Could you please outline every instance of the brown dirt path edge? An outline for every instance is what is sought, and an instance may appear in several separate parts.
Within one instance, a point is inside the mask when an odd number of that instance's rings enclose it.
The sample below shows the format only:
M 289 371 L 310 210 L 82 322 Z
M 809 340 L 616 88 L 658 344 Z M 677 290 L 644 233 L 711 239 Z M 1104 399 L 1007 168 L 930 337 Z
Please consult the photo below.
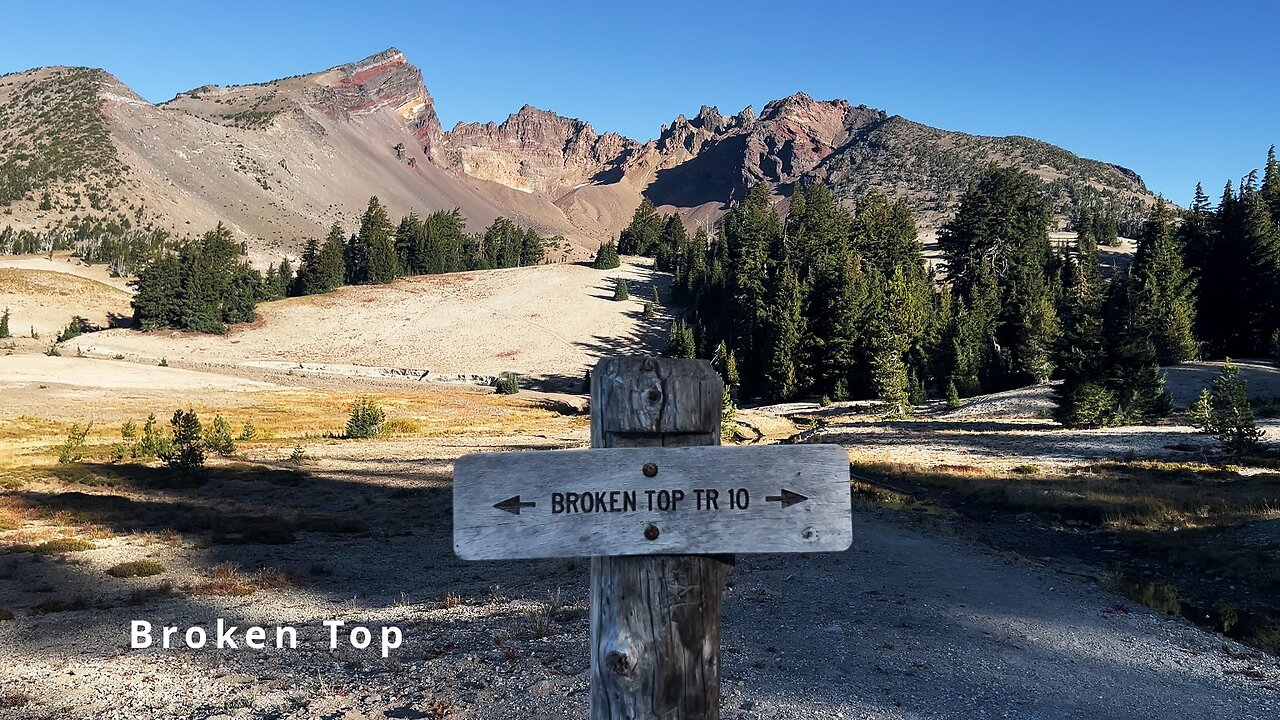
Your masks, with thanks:
M 723 718 L 742 720 L 837 718 L 1154 718 L 1263 720 L 1280 714 L 1280 664 L 1248 649 L 1111 595 L 1086 581 L 998 554 L 936 526 L 919 524 L 886 511 L 859 509 L 854 516 L 855 546 L 845 553 L 804 556 L 743 556 L 731 577 L 724 608 Z M 8 718 L 316 717 L 354 719 L 442 717 L 490 720 L 582 718 L 587 711 L 585 566 L 551 568 L 549 563 L 460 563 L 450 560 L 447 532 L 379 538 L 377 554 L 432 563 L 418 582 L 433 589 L 501 582 L 507 596 L 448 609 L 376 603 L 357 609 L 348 604 L 325 607 L 265 595 L 225 608 L 228 618 L 247 613 L 262 621 L 310 612 L 315 622 L 335 615 L 373 618 L 410 627 L 406 647 L 383 665 L 370 653 L 357 663 L 348 652 L 144 652 L 123 650 L 127 618 L 135 615 L 168 621 L 193 621 L 177 605 L 69 613 L 0 623 L 0 692 L 25 692 L 36 701 L 5 712 Z M 523 633 L 532 604 L 544 599 L 549 581 L 561 586 L 572 609 L 554 622 L 552 636 L 533 640 Z M 336 541 L 329 551 L 357 548 Z M 518 648 L 515 659 L 504 659 L 507 647 Z M 247 706 L 230 698 L 255 697 Z

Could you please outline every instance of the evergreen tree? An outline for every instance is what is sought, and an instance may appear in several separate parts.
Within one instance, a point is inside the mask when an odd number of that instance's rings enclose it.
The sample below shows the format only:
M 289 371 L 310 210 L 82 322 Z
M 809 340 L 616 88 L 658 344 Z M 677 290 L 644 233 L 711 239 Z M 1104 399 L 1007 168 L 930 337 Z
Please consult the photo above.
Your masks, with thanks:
M 314 238 L 309 238 L 306 242 L 300 257 L 297 275 L 289 289 L 289 296 L 299 296 L 324 292 L 319 289 L 320 283 L 318 279 L 320 246 L 318 241 Z
M 1269 148 L 1264 173 L 1264 177 L 1260 191 L 1262 198 L 1269 208 L 1273 224 L 1280 227 L 1280 164 L 1277 160 L 1275 146 L 1273 145 Z
M 371 197 L 362 218 L 359 232 L 353 237 L 348 253 L 347 274 L 350 284 L 386 284 L 399 274 L 399 267 L 395 244 L 394 232 L 387 212 L 375 195 Z
M 629 299 L 629 292 L 627 282 L 622 278 L 616 278 L 613 299 L 615 301 L 624 301 Z
M 664 272 L 676 272 L 679 260 L 683 255 L 689 242 L 689 238 L 683 222 L 678 215 L 673 213 L 666 218 L 658 238 L 655 253 L 656 260 L 655 264 L 657 269 Z
M 907 366 L 906 355 L 923 335 L 928 309 L 928 288 L 922 288 L 911 279 L 903 265 L 895 267 L 887 285 L 883 301 L 879 305 L 870 325 L 871 367 L 871 379 L 876 396 L 887 404 L 892 415 L 902 415 L 909 412 L 910 403 L 909 382 L 915 370 Z
M 657 249 L 658 241 L 663 229 L 663 220 L 657 213 L 653 203 L 647 198 L 643 198 L 633 215 L 631 222 L 619 235 L 618 252 L 623 255 L 634 255 L 653 256 Z
M 727 387 L 736 386 L 739 382 L 735 356 L 722 339 L 717 346 L 712 358 L 712 363 Z
M 1156 205 L 1142 232 L 1134 261 L 1130 269 L 1133 310 L 1136 314 L 1134 331 L 1149 338 L 1154 345 L 1157 362 L 1162 365 L 1175 364 L 1198 357 L 1198 343 L 1193 334 L 1195 311 L 1194 280 L 1184 267 L 1181 251 L 1172 227 L 1172 217 L 1167 205 L 1161 199 Z
M 1228 357 L 1219 375 L 1212 381 L 1211 388 L 1204 391 L 1191 410 L 1192 420 L 1201 431 L 1215 435 L 1232 454 L 1243 455 L 1259 452 L 1262 448 L 1263 432 L 1257 427 L 1254 414 L 1247 395 L 1245 381 L 1240 378 L 1237 366 Z
M 346 279 L 346 268 L 344 256 L 345 241 L 343 228 L 335 222 L 321 248 L 317 263 L 318 267 L 316 275 L 318 285 L 315 292 L 327 292 L 342 286 Z
M 10 330 L 10 310 L 6 307 L 0 317 L 0 339 L 5 339 L 13 337 Z
M 179 325 L 177 310 L 181 292 L 182 278 L 181 265 L 177 255 L 173 253 L 165 253 L 151 262 L 140 272 L 138 278 L 132 284 L 136 290 L 132 302 L 135 320 L 144 331 Z
M 963 197 L 955 218 L 944 227 L 940 240 L 953 292 L 962 303 L 957 310 L 973 312 L 977 298 L 994 284 L 996 313 L 970 328 L 980 334 L 953 333 L 955 341 L 966 343 L 954 352 L 977 361 L 977 367 L 965 370 L 966 374 L 976 374 L 986 391 L 1017 387 L 1046 379 L 1051 373 L 1050 351 L 1059 326 L 1054 308 L 1056 273 L 1048 238 L 1050 208 L 1040 180 L 1020 169 L 993 167 Z
M 664 357 L 686 359 L 694 359 L 696 355 L 696 342 L 692 328 L 687 325 L 684 320 L 678 319 L 671 326 L 666 347 L 662 353 Z
M 606 270 L 618 268 L 620 265 L 620 261 L 616 244 L 612 240 L 602 243 L 598 250 L 593 263 L 593 268 L 600 270 Z
M 771 291 L 765 330 L 766 345 L 761 392 L 767 397 L 777 400 L 786 400 L 794 396 L 805 385 L 802 364 L 802 344 L 805 333 L 801 289 L 795 273 L 787 263 L 778 274 Z
M 176 327 L 192 331 L 218 333 L 224 332 L 227 324 L 252 321 L 255 316 L 255 306 L 262 292 L 262 276 L 250 268 L 243 258 L 244 247 L 234 241 L 229 229 L 220 224 L 213 230 L 184 244 L 176 254 L 168 253 L 154 260 L 145 267 L 134 284 L 137 290 L 133 302 L 135 320 L 145 329 Z
M 288 258 L 283 258 L 279 267 L 276 284 L 273 295 L 276 299 L 287 297 L 294 282 L 294 272 L 292 266 Z
M 195 412 L 177 410 L 170 422 L 173 434 L 172 442 L 165 449 L 161 457 L 169 467 L 188 469 L 203 466 L 205 459 L 201 424 Z

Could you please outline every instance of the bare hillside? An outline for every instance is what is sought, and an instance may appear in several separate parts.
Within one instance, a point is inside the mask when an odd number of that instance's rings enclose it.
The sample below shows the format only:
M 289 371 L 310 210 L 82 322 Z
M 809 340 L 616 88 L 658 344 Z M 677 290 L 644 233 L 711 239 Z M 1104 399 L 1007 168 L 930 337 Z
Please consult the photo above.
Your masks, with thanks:
M 408 375 L 493 375 L 510 371 L 533 377 L 578 381 L 599 355 L 650 351 L 666 340 L 666 314 L 647 319 L 641 316 L 642 302 L 651 298 L 655 281 L 666 298 L 668 277 L 653 275 L 650 265 L 637 263 L 612 271 L 598 271 L 584 266 L 563 264 L 406 278 L 385 286 L 352 286 L 327 294 L 294 298 L 260 305 L 256 324 L 236 328 L 226 336 L 114 330 L 94 334 L 83 343 L 84 353 L 189 363 L 286 369 L 298 363 L 298 372 L 367 373 L 369 368 L 419 371 Z M 621 302 L 612 301 L 615 277 L 628 278 L 633 299 Z

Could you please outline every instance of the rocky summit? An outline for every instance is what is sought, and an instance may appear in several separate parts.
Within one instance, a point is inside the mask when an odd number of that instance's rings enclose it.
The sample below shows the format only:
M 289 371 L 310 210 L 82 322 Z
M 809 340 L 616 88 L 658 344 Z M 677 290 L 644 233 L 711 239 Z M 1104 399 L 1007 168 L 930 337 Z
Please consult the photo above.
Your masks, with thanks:
M 697 223 L 713 220 L 753 185 L 765 182 L 782 202 L 798 184 L 823 180 L 849 203 L 873 188 L 909 202 L 924 228 L 949 218 L 966 186 L 990 163 L 1018 166 L 1046 180 L 1060 228 L 1080 204 L 1107 203 L 1123 218 L 1138 218 L 1154 200 L 1137 173 L 1025 137 L 983 137 L 937 129 L 844 100 L 817 101 L 802 92 L 730 115 L 706 105 L 690 118 L 680 114 L 646 143 L 595 128 L 583 121 L 526 105 L 500 123 L 462 123 L 444 131 L 421 72 L 399 50 L 389 49 L 364 59 L 312 74 L 241 86 L 203 85 L 159 104 L 150 104 L 105 71 L 80 68 L 42 68 L 0 78 L 0 200 L 14 229 L 44 230 L 85 216 L 154 227 L 182 234 L 224 222 L 260 257 L 294 256 L 305 238 L 321 234 L 335 221 L 351 226 L 371 194 L 379 197 L 395 215 L 458 207 L 477 230 L 500 215 L 569 240 L 576 252 L 585 252 L 618 233 L 642 198 Z

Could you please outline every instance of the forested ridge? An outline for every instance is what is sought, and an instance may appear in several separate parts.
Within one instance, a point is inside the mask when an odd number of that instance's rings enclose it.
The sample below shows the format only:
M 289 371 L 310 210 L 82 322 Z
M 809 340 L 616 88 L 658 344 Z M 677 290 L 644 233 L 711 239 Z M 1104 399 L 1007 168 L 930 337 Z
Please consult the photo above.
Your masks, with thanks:
M 731 366 L 742 397 L 779 401 L 798 397 L 879 398 L 898 414 L 930 397 L 961 398 L 1060 378 L 1058 420 L 1075 427 L 1131 423 L 1166 413 L 1172 408 L 1159 367 L 1197 358 L 1256 357 L 1280 354 L 1280 168 L 1271 149 L 1262 176 L 1252 171 L 1237 187 L 1229 183 L 1216 207 L 1198 187 L 1194 204 L 1185 212 L 1158 201 L 1139 230 L 1137 251 L 1130 266 L 1104 278 L 1098 263 L 1098 245 L 1115 243 L 1117 220 L 1099 209 L 1084 209 L 1074 220 L 1079 239 L 1074 247 L 1056 248 L 1050 243 L 1051 203 L 1043 182 L 1025 171 L 992 165 L 969 189 L 940 235 L 943 260 L 936 274 L 925 264 L 910 207 L 873 191 L 848 208 L 836 202 L 828 188 L 816 183 L 797 189 L 785 216 L 775 211 L 767 187 L 756 186 L 722 218 L 711 233 L 701 228 L 691 237 L 675 214 L 664 218 L 645 200 L 619 237 L 617 252 L 655 257 L 658 269 L 673 273 L 676 299 L 685 309 L 685 321 L 673 327 L 670 353 L 710 358 L 721 369 Z

